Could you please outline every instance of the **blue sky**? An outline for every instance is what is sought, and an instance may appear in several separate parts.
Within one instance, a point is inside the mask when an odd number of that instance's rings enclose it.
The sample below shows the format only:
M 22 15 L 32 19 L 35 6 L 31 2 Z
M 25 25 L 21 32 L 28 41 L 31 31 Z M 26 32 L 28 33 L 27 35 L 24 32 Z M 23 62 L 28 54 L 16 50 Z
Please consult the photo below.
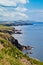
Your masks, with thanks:
M 26 3 L 27 8 L 32 9 L 43 9 L 43 0 L 30 0 L 30 3 L 27 5 Z
M 0 20 L 3 21 L 8 21 L 21 20 L 27 20 L 38 21 L 43 22 L 43 0 L 0 0 Z

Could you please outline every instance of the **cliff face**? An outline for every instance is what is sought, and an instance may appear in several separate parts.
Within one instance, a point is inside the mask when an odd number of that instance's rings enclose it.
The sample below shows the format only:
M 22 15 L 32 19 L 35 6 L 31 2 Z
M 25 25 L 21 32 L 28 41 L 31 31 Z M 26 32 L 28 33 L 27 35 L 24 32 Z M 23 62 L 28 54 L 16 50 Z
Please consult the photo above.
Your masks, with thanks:
M 22 52 L 20 50 L 18 50 L 19 49 L 19 44 L 18 41 L 9 34 L 9 31 L 8 32 L 4 32 L 11 29 L 12 29 L 1 25 L 1 27 L 0 30 L 2 31 L 0 32 L 0 65 L 24 65 L 24 63 L 21 61 L 21 58 L 23 58 L 24 57 L 25 58 L 24 56 L 26 56 L 22 54 Z M 18 49 L 17 48 L 18 48 Z M 20 62 L 19 62 L 20 61 Z
M 15 28 L 10 27 L 2 25 L 0 25 L 0 32 L 12 34 L 15 33 Z
M 22 57 L 22 55 L 21 51 L 19 51 L 16 47 L 12 45 L 11 41 L 9 41 L 10 35 L 8 34 L 0 33 L 0 65 L 23 65 L 23 64 L 20 60 L 20 63 L 18 59 L 21 57 Z
M 14 37 L 11 36 L 11 34 L 15 33 L 15 31 L 17 32 L 19 31 L 20 32 L 20 30 L 15 30 L 15 28 L 12 28 L 12 27 L 2 26 L 2 25 L 0 26 L 0 37 L 1 35 L 4 36 L 4 38 L 11 42 L 12 44 L 15 45 L 19 50 L 31 50 L 33 48 L 29 46 L 23 46 L 20 44 L 17 39 L 14 38 Z M 1 33 L 5 33 L 6 34 L 6 36 L 3 34 L 3 35 Z M 8 35 L 8 36 L 7 36 Z
M 5 32 L 0 32 L 0 65 L 43 65 L 43 62 L 41 62 L 34 59 L 28 57 L 26 54 L 23 54 L 20 50 L 22 50 L 24 47 L 18 43 L 18 41 L 9 34 L 9 32 L 7 32 L 5 33 Z M 0 30 L 5 31 L 5 30 L 12 30 L 12 28 L 11 27 L 2 26 L 2 25 L 0 26 Z M 21 49 L 19 50 L 19 49 Z M 26 47 L 25 47 L 26 48 Z

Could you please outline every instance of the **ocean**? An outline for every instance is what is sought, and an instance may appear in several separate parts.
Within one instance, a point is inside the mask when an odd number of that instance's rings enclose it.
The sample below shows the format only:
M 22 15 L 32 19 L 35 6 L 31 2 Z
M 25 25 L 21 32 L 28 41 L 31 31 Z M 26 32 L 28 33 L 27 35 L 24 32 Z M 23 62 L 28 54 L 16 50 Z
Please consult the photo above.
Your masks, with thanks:
M 21 30 L 22 34 L 13 34 L 12 36 L 18 40 L 20 44 L 28 46 L 30 46 L 35 47 L 31 50 L 27 50 L 23 52 L 25 53 L 26 52 L 32 52 L 32 54 L 28 54 L 29 56 L 40 60 L 41 61 L 43 61 L 43 24 L 39 25 L 35 24 L 37 25 L 30 25 L 18 26 L 14 26 L 17 30 Z

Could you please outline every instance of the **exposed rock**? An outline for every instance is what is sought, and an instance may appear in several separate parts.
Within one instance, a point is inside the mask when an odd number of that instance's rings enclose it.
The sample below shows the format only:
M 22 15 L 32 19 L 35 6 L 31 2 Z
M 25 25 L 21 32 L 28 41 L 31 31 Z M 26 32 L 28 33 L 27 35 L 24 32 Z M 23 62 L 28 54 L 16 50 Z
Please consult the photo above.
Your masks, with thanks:
M 26 54 L 34 54 L 31 52 L 26 52 Z
M 11 36 L 7 38 L 9 39 L 8 40 L 19 49 L 22 50 L 31 50 L 33 48 L 30 46 L 24 46 L 19 43 L 18 40 Z M 9 29 L 5 30 L 7 29 L 1 30 L 0 31 L 0 32 L 12 34 L 16 32 L 16 34 L 21 34 L 21 31 L 20 33 L 21 30 L 15 30 L 15 28 L 11 28 L 13 29 Z M 4 37 L 5 37 L 5 36 L 4 35 Z
M 11 41 L 12 44 L 16 46 L 19 50 L 30 50 L 34 47 L 28 46 L 24 46 L 19 43 L 18 40 L 13 37 L 11 37 L 10 36 L 9 41 Z
M 9 37 L 9 42 L 10 40 L 12 44 L 16 46 L 19 50 L 22 50 L 23 48 L 24 47 L 20 44 L 19 44 L 18 40 L 13 38 L 12 36 L 10 39 Z
M 15 33 L 15 30 L 11 29 L 13 30 L 0 30 L 0 32 L 12 34 Z
M 29 46 L 23 46 L 23 50 L 30 50 L 34 47 Z

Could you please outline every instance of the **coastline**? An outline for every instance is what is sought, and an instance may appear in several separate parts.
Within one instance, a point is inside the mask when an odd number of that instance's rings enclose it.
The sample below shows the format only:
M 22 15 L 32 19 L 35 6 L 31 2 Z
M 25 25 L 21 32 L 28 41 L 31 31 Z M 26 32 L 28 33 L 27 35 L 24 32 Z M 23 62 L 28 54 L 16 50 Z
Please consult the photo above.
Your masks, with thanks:
M 23 50 L 30 50 L 34 47 L 29 46 L 25 46 L 20 44 L 17 39 L 16 39 L 11 35 L 14 34 L 22 34 L 21 31 L 22 30 L 17 30 L 13 27 L 6 29 L 0 29 L 0 32 L 7 33 L 9 33 L 11 36 L 11 38 L 9 38 L 9 41 L 12 41 L 10 42 L 18 48 L 18 49 L 22 51 Z
M 25 46 L 20 44 L 17 39 L 15 39 L 15 43 L 14 41 L 16 47 L 20 50 L 22 51 L 25 50 L 32 50 L 30 49 L 35 48 L 30 46 Z M 21 31 L 22 30 L 18 30 L 13 27 L 14 30 L 12 31 L 16 31 L 12 34 L 22 34 Z M 12 37 L 14 38 L 13 35 Z M 30 52 L 30 54 L 31 54 L 31 53 Z
M 31 46 L 25 46 L 20 44 L 17 39 L 15 39 L 16 41 L 15 43 L 17 43 L 16 47 L 20 50 L 23 51 L 23 50 L 32 50 L 34 47 Z M 32 60 L 35 60 L 40 62 L 40 60 L 36 58 L 32 57 L 29 56 Z M 19 31 L 22 35 L 21 30 L 17 30 L 16 28 L 15 30 L 16 32 Z M 32 54 L 32 52 L 27 52 L 27 53 L 24 53 L 28 55 L 28 54 Z M 14 34 L 19 34 L 19 33 L 14 33 Z M 17 46 L 18 45 L 18 47 Z M 13 37 L 14 38 L 14 37 Z M 19 45 L 20 45 L 20 46 Z M 19 48 L 20 47 L 20 48 Z
M 18 46 L 20 44 L 21 45 L 21 49 L 18 49 L 22 51 L 27 50 L 31 50 L 35 47 L 29 46 L 24 46 L 19 43 L 17 39 L 16 39 L 18 43 Z M 33 57 L 29 57 L 34 60 L 41 61 L 38 59 Z M 27 52 L 24 54 L 28 54 L 26 55 L 31 54 L 32 54 L 32 52 Z M 18 31 L 22 34 L 21 31 L 22 30 L 16 30 L 15 28 L 16 33 Z M 18 32 L 17 34 L 19 34 Z M 14 34 L 15 34 L 15 33 L 14 32 Z
M 15 30 L 14 28 L 11 27 L 6 27 L 6 26 L 0 26 L 1 27 L 0 30 L 2 31 L 0 32 L 0 43 L 1 44 L 0 47 L 3 47 L 1 48 L 0 53 L 1 55 L 0 55 L 0 58 L 1 60 L 0 60 L 1 65 L 2 65 L 2 60 L 4 62 L 4 60 L 3 59 L 8 60 L 4 63 L 9 62 L 10 63 L 10 65 L 25 65 L 26 64 L 26 65 L 35 65 L 36 64 L 36 65 L 43 65 L 43 62 L 40 61 L 38 61 L 36 59 L 30 58 L 27 54 L 24 54 L 22 52 L 23 49 L 25 50 L 26 49 L 27 50 L 27 49 L 29 50 L 29 48 L 32 48 L 30 46 L 23 46 L 18 42 L 18 40 L 13 37 L 12 36 L 11 34 L 12 34 L 12 32 L 14 32 Z M 19 59 L 21 63 L 19 63 Z M 17 61 L 17 64 L 16 64 L 16 61 Z M 11 33 L 9 33 L 11 31 Z M 12 61 L 11 60 L 12 59 Z M 14 62 L 12 63 L 12 62 Z M 22 64 L 22 63 L 24 63 Z M 9 61 L 10 61 L 10 62 Z M 6 64 L 5 64 L 6 65 Z M 8 65 L 9 65 L 9 64 Z

